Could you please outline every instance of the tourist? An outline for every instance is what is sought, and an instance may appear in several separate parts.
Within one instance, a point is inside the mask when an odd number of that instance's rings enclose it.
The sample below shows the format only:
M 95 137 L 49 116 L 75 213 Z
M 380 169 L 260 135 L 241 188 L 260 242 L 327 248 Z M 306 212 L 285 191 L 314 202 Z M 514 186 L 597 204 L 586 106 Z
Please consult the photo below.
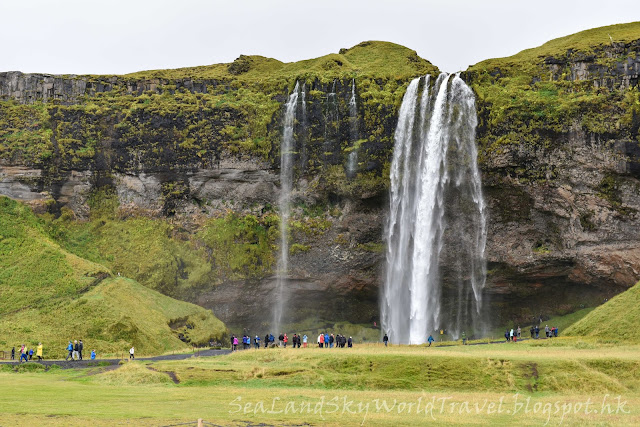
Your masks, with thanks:
M 78 341 L 76 340 L 74 340 L 73 353 L 73 360 L 79 360 L 79 348 Z
M 521 339 L 521 330 L 520 326 L 518 326 L 517 331 L 517 338 L 520 339 Z
M 325 348 L 328 348 L 329 344 L 329 334 L 327 333 L 325 333 L 324 338 L 324 344 Z
M 288 341 L 288 337 L 286 333 L 284 333 L 283 338 L 284 348 L 286 348 Z
M 134 354 L 135 350 L 133 346 L 132 346 L 129 351 L 130 357 L 130 359 L 135 359 L 135 355 Z
M 12 347 L 11 354 L 11 360 L 15 360 L 15 347 L 16 346 Z
M 20 363 L 22 363 L 23 358 L 26 363 L 28 360 L 27 354 L 27 350 L 25 344 L 22 344 L 20 351 Z
M 269 334 L 266 334 L 264 340 L 264 347 L 267 348 L 269 344 L 270 340 L 268 339 L 270 338 Z
M 530 329 L 530 334 L 532 339 L 534 338 L 534 334 L 535 330 L 534 326 L 532 325 Z
M 271 347 L 275 346 L 275 338 L 271 333 L 269 336 L 269 342 Z
M 508 342 L 510 338 L 509 334 L 509 330 L 507 328 L 504 335 L 505 337 L 507 342 Z
M 554 330 L 554 337 L 557 337 L 558 335 L 558 327 L 555 327 Z
M 254 346 L 256 350 L 259 349 L 260 345 L 260 339 L 258 335 L 257 334 L 254 338 Z
M 324 334 L 322 333 L 320 333 L 318 337 L 318 340 L 319 348 L 323 348 L 324 344 Z
M 79 360 L 83 360 L 82 354 L 83 348 L 83 342 L 80 338 L 78 345 L 79 356 Z
M 386 348 L 388 345 L 388 343 L 389 339 L 387 334 L 385 332 L 383 339 L 383 341 Z
M 90 356 L 91 360 L 95 360 L 96 358 L 96 353 L 94 349 L 93 351 L 92 349 L 91 354 Z
M 535 339 L 538 339 L 539 338 L 539 334 L 540 330 L 539 325 L 536 325 L 535 328 Z
M 514 340 L 514 329 L 512 328 L 509 333 L 509 340 L 512 341 Z
M 462 344 L 465 345 L 466 345 L 466 335 L 465 331 L 462 331 L 462 335 L 461 333 L 462 339 Z
M 304 334 L 303 337 L 303 348 L 307 348 L 308 338 L 306 334 Z
M 435 340 L 434 339 L 431 334 L 430 336 L 429 334 L 428 341 L 428 346 L 430 347 Z
M 284 334 L 281 333 L 278 338 L 279 342 L 279 347 L 283 347 L 284 338 Z
M 72 341 L 69 341 L 69 343 L 67 347 L 68 354 L 64 361 L 66 361 L 71 358 L 72 362 L 73 360 L 73 346 Z
M 28 360 L 32 360 L 33 358 L 34 351 L 33 349 L 29 349 L 28 354 Z
M 348 348 L 352 348 L 353 344 L 353 340 L 352 337 L 349 337 L 348 342 Z
M 330 348 L 333 348 L 334 346 L 335 338 L 333 333 L 332 333 L 329 338 Z M 337 346 L 336 347 L 337 349 Z
M 549 325 L 545 325 L 545 335 L 548 339 L 549 338 L 549 334 L 550 330 L 548 326 Z
M 43 359 L 43 346 L 41 342 L 40 341 L 37 347 L 37 350 L 36 355 L 39 361 Z
M 237 350 L 238 342 L 239 344 L 238 338 L 234 335 L 232 339 L 232 351 L 236 351 Z

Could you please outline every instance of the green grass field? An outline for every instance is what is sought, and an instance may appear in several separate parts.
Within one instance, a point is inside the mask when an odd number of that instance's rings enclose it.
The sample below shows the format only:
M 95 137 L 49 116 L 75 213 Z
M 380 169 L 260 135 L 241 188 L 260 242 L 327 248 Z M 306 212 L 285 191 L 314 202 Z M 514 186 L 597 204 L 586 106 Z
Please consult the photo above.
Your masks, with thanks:
M 413 425 L 433 422 L 437 424 L 556 425 L 638 425 L 640 419 L 640 346 L 616 346 L 572 338 L 556 340 L 472 346 L 434 347 L 364 345 L 349 349 L 267 349 L 242 351 L 227 356 L 151 363 L 130 362 L 115 370 L 61 370 L 33 373 L 0 372 L 0 383 L 17 386 L 0 395 L 0 418 L 5 424 L 25 423 L 45 425 L 112 424 L 165 425 L 202 419 L 215 424 L 244 425 L 248 423 L 334 425 Z M 179 383 L 174 383 L 167 372 L 172 372 Z

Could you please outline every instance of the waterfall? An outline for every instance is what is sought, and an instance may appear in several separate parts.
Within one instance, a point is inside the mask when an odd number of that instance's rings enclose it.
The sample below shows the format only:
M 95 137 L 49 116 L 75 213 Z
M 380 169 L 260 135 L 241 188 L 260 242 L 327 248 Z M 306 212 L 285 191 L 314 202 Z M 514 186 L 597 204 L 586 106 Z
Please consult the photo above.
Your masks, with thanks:
M 350 138 L 353 145 L 351 151 L 348 156 L 347 169 L 347 176 L 351 178 L 355 176 L 357 170 L 358 156 L 358 121 L 356 97 L 355 86 L 355 78 L 352 81 L 352 91 L 349 103 Z
M 301 173 L 303 173 L 307 170 L 308 162 L 307 139 L 306 131 L 308 128 L 307 116 L 306 107 L 306 83 L 303 83 L 300 94 L 301 100 L 301 109 L 302 125 L 303 133 L 300 137 L 300 160 L 299 164 Z
M 386 229 L 387 251 L 387 270 L 381 303 L 382 325 L 392 342 L 418 344 L 426 342 L 428 336 L 440 329 L 445 329 L 456 338 L 464 329 L 470 335 L 481 317 L 482 293 L 486 277 L 485 247 L 486 243 L 486 210 L 482 194 L 475 142 L 475 130 L 477 123 L 474 94 L 458 75 L 441 74 L 432 85 L 430 77 L 414 79 L 408 86 L 402 102 L 394 138 L 394 149 L 390 174 L 390 210 Z
M 339 131 L 338 127 L 339 123 L 338 102 L 336 90 L 336 80 L 334 80 L 332 85 L 331 92 L 327 93 L 325 115 L 324 142 L 324 158 L 326 163 L 331 163 L 331 157 L 334 156 L 336 139 L 338 139 Z
M 280 181 L 281 187 L 278 203 L 280 215 L 280 252 L 277 266 L 276 299 L 274 307 L 272 327 L 274 334 L 280 334 L 282 316 L 287 296 L 286 282 L 288 278 L 288 259 L 289 255 L 288 226 L 290 211 L 290 201 L 293 184 L 293 161 L 295 146 L 294 132 L 296 116 L 296 112 L 300 90 L 298 81 L 290 95 L 285 107 L 284 128 L 280 151 Z

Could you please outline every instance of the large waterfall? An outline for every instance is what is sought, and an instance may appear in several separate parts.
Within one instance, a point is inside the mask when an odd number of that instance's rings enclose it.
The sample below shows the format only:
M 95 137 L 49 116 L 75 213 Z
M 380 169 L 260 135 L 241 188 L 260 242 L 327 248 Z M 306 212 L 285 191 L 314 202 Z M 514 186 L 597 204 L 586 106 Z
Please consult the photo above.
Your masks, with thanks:
M 482 291 L 486 277 L 486 264 L 484 256 L 486 240 L 486 220 L 475 141 L 475 130 L 477 123 L 474 94 L 458 75 L 441 74 L 433 84 L 429 76 L 413 80 L 408 87 L 402 102 L 394 138 L 394 150 L 391 170 L 390 209 L 386 231 L 387 245 L 387 272 L 381 301 L 382 325 L 392 343 L 423 344 L 429 335 L 445 329 L 455 339 L 463 330 L 469 335 L 478 328 L 482 304 Z
M 278 199 L 280 218 L 280 253 L 277 266 L 276 299 L 274 306 L 272 326 L 274 334 L 280 334 L 280 330 L 283 312 L 287 296 L 286 282 L 288 278 L 288 261 L 289 255 L 288 226 L 290 214 L 290 201 L 293 184 L 293 161 L 295 146 L 294 132 L 296 117 L 296 112 L 300 90 L 298 81 L 290 95 L 285 107 L 284 126 L 280 157 L 280 182 L 281 186 L 279 200 Z

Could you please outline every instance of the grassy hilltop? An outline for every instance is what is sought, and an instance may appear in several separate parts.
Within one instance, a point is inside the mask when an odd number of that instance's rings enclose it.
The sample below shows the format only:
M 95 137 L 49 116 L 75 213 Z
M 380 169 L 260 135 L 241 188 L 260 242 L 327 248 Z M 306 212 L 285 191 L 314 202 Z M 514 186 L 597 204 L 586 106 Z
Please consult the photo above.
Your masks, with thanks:
M 23 343 L 32 349 L 41 341 L 45 348 L 45 358 L 64 356 L 68 339 L 83 339 L 89 351 L 94 348 L 100 353 L 116 353 L 135 345 L 144 354 L 187 348 L 186 344 L 177 337 L 181 332 L 192 344 L 207 344 L 210 339 L 221 340 L 226 331 L 224 325 L 207 310 L 192 304 L 175 300 L 143 286 L 132 280 L 116 276 L 106 267 L 79 257 L 64 250 L 47 235 L 44 222 L 38 219 L 28 207 L 4 197 L 0 197 L 0 327 L 0 347 L 5 351 Z

